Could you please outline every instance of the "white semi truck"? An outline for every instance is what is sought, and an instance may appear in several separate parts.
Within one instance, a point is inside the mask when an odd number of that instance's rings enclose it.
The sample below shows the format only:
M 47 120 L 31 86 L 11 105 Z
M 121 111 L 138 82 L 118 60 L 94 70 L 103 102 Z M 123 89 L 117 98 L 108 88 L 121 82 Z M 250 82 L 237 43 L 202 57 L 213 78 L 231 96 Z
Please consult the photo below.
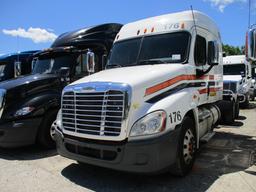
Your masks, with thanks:
M 251 90 L 253 93 L 251 99 L 254 100 L 255 100 L 256 94 L 256 59 L 256 25 L 251 25 L 246 34 L 246 43 L 245 47 L 246 59 L 251 65 L 252 71 L 252 81 Z
M 224 97 L 228 100 L 223 100 L 223 79 L 222 50 L 220 34 L 217 26 L 209 17 L 200 12 L 183 11 L 182 12 L 153 17 L 124 25 L 115 40 L 108 63 L 107 69 L 103 71 L 81 79 L 64 88 L 62 95 L 62 107 L 58 114 L 56 130 L 56 140 L 58 153 L 62 156 L 86 163 L 118 170 L 141 173 L 151 173 L 169 171 L 177 175 L 185 175 L 192 169 L 196 152 L 200 145 L 200 141 L 207 141 L 213 134 L 213 129 L 222 116 L 222 121 L 229 123 L 234 121 L 234 113 L 235 105 L 232 97 Z
M 251 97 L 251 100 L 254 101 L 256 96 L 256 66 L 254 63 L 252 66 L 252 77 L 251 92 L 253 93 Z
M 250 99 L 253 93 L 251 89 L 252 83 L 252 76 L 251 65 L 250 63 L 246 61 L 246 59 L 245 55 L 237 55 L 233 56 L 227 56 L 223 58 L 224 72 L 224 90 L 228 90 L 238 94 L 239 101 L 241 107 L 248 108 Z

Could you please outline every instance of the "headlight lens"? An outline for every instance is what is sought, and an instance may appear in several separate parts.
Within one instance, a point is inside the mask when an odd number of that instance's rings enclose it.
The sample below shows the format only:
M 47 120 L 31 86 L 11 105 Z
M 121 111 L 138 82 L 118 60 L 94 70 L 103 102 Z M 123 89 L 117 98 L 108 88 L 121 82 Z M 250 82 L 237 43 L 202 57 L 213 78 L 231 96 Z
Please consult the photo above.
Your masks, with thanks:
M 243 85 L 240 89 L 239 91 L 240 93 L 245 94 L 247 90 L 246 87 L 248 85 Z
M 35 108 L 30 106 L 26 107 L 24 107 L 20 109 L 17 111 L 16 112 L 14 116 L 16 117 L 20 116 L 24 116 L 32 112 Z
M 132 127 L 130 134 L 131 137 L 136 136 L 149 135 L 161 132 L 165 130 L 166 126 L 166 113 L 163 111 L 157 111 L 149 114 L 144 117 L 136 122 Z
M 56 122 L 57 128 L 58 126 L 61 130 L 62 128 L 62 114 L 61 110 L 59 110 L 57 115 Z

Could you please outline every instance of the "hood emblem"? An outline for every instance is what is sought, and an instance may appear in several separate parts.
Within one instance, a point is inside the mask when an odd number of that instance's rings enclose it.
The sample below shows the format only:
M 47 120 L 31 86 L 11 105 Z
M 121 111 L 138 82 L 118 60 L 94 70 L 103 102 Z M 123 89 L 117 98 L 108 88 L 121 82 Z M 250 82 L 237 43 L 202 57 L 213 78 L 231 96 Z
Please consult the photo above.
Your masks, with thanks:
M 91 92 L 93 92 L 97 90 L 93 87 L 84 87 L 83 86 L 82 91 Z

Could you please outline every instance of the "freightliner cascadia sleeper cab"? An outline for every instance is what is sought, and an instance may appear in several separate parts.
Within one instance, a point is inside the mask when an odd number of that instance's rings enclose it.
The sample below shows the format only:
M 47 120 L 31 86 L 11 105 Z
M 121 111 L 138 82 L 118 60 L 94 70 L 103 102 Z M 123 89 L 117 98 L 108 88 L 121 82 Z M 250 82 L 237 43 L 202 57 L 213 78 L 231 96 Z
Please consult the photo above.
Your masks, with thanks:
M 3 81 L 8 80 L 19 77 L 19 76 L 23 76 L 31 73 L 32 66 L 31 65 L 33 57 L 33 54 L 39 51 L 39 50 L 35 51 L 29 51 L 21 52 L 10 54 L 4 55 L 0 57 L 0 82 Z
M 102 71 L 81 79 L 65 87 L 62 94 L 62 106 L 57 117 L 57 125 L 55 137 L 59 154 L 77 161 L 118 170 L 141 173 L 168 171 L 178 175 L 184 175 L 191 170 L 195 157 L 195 153 L 201 140 L 208 140 L 213 134 L 213 129 L 222 116 L 220 112 L 225 112 L 222 121 L 227 122 L 234 120 L 234 103 L 231 97 L 228 101 L 223 101 L 223 85 L 222 46 L 219 30 L 215 23 L 207 16 L 202 13 L 194 11 L 194 21 L 192 11 L 185 11 L 146 19 L 124 25 L 116 37 L 108 62 L 107 70 Z
M 51 48 L 38 53 L 34 55 L 32 75 L 27 76 L 10 81 L 0 83 L 0 147 L 14 147 L 28 145 L 37 142 L 45 147 L 50 147 L 55 146 L 51 136 L 55 133 L 50 131 L 51 126 L 56 117 L 57 113 L 60 108 L 61 98 L 61 93 L 64 86 L 71 82 L 94 72 L 89 69 L 88 64 L 95 65 L 95 73 L 105 68 L 104 60 L 108 54 L 116 35 L 121 28 L 121 24 L 105 24 L 62 34 L 56 39 Z

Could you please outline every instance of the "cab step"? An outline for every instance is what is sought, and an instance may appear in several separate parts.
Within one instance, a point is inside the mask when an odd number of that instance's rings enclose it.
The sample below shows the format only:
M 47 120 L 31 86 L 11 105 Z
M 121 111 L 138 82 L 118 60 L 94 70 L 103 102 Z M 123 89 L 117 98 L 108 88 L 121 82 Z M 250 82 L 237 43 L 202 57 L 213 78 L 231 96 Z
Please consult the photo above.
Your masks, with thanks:
M 213 132 L 210 132 L 203 136 L 200 140 L 201 143 L 206 143 L 214 136 L 216 132 L 215 131 L 211 131 Z

